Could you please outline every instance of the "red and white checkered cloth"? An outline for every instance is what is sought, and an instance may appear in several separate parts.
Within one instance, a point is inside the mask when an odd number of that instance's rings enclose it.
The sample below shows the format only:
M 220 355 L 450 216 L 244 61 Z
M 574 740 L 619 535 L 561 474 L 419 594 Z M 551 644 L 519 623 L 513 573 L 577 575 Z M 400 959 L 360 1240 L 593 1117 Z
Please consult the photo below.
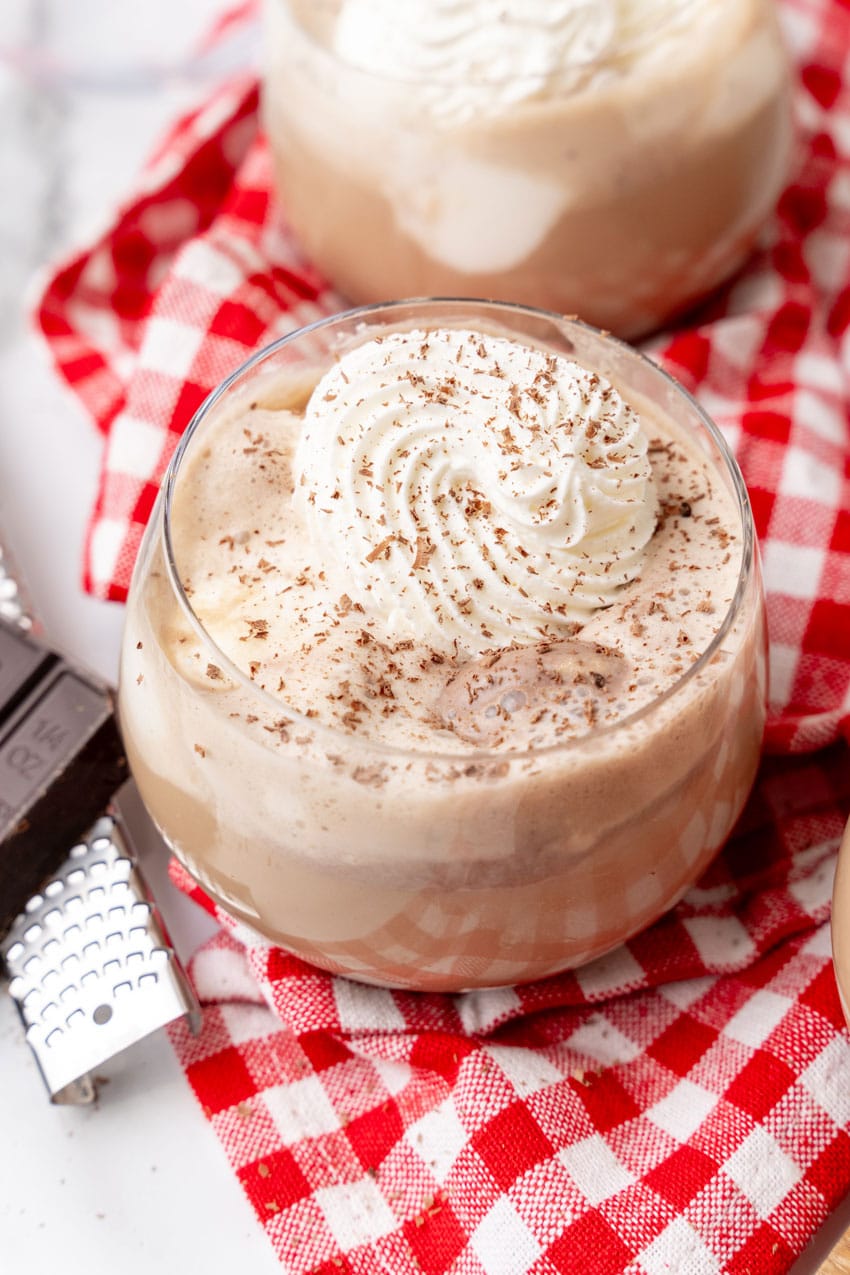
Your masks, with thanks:
M 177 1053 L 285 1270 L 298 1275 L 374 1274 L 481 1275 L 607 1272 L 764 1275 L 785 1271 L 850 1184 L 850 1053 L 831 970 L 827 916 L 836 847 L 850 801 L 850 617 L 850 6 L 846 0 L 782 0 L 783 17 L 799 67 L 803 162 L 748 268 L 684 327 L 653 343 L 653 352 L 702 400 L 731 441 L 747 478 L 764 556 L 771 636 L 771 752 L 734 838 L 709 872 L 672 913 L 617 952 L 577 972 L 521 988 L 451 997 L 382 991 L 323 974 L 227 924 L 192 966 L 207 1011 L 200 1037 L 174 1031 Z M 258 346 L 342 304 L 298 254 L 271 191 L 268 151 L 257 126 L 257 84 L 236 80 L 172 130 L 107 234 L 53 276 L 36 314 L 58 367 L 105 435 L 103 480 L 88 534 L 85 584 L 100 596 L 122 599 L 162 472 L 179 434 L 208 391 Z M 177 869 L 184 889 L 204 898 Z

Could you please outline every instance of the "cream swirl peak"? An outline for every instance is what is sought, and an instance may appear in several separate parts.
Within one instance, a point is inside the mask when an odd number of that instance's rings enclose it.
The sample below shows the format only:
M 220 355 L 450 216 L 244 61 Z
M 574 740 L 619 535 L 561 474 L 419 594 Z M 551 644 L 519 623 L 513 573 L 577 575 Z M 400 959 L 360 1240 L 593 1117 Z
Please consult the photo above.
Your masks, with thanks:
M 639 418 L 608 381 L 570 360 L 512 340 L 462 329 L 399 331 L 348 350 L 313 389 L 295 459 L 296 496 L 326 578 L 396 637 L 424 639 L 439 649 L 458 645 L 471 652 L 569 634 L 639 575 L 644 549 L 655 529 L 657 506 L 646 437 Z
M 358 0 L 343 0 L 334 32 L 334 51 L 346 62 L 372 74 L 406 80 L 422 89 L 435 115 L 460 118 L 473 111 L 501 110 L 523 100 L 572 90 L 597 77 L 626 74 L 633 61 L 688 34 L 688 23 L 699 12 L 710 8 L 706 0 L 513 0 Z

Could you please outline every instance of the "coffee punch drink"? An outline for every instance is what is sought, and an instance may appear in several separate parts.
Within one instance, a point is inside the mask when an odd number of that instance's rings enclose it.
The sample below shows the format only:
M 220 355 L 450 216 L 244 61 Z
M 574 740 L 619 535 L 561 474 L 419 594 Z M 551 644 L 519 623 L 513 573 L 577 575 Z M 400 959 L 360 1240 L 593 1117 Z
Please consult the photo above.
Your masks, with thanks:
M 308 257 L 354 305 L 415 296 L 491 297 L 571 314 L 630 339 L 657 328 L 710 292 L 745 261 L 787 178 L 792 145 L 789 66 L 772 0 L 369 0 L 265 0 L 263 108 L 283 209 Z
M 662 371 L 632 349 L 586 326 L 539 312 L 490 303 L 424 301 L 381 306 L 321 321 L 259 353 L 203 405 L 175 455 L 141 549 L 128 605 L 118 708 L 128 755 L 145 802 L 176 854 L 214 899 L 256 931 L 320 967 L 389 986 L 451 990 L 516 983 L 582 964 L 644 927 L 681 896 L 721 846 L 746 799 L 757 765 L 764 719 L 765 639 L 760 573 L 746 493 L 725 444 L 695 402 Z

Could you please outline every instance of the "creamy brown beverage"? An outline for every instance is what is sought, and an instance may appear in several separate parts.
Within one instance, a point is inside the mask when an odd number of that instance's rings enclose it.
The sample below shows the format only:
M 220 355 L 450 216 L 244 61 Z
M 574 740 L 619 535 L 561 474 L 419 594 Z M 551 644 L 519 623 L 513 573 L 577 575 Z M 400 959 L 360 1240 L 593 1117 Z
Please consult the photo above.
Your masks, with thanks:
M 764 636 L 760 586 L 743 491 L 695 405 L 670 379 L 632 350 L 579 325 L 510 307 L 425 302 L 332 319 L 286 342 L 239 377 L 197 420 L 177 458 L 137 570 L 127 615 L 119 706 L 128 753 L 145 801 L 181 859 L 215 898 L 252 927 L 320 966 L 390 985 L 450 989 L 517 982 L 583 963 L 647 924 L 679 896 L 725 839 L 754 778 L 764 718 Z
M 627 337 L 647 332 L 701 298 L 743 263 L 786 178 L 791 145 L 789 71 L 772 0 L 374 0 L 266 0 L 264 112 L 284 209 L 308 255 L 351 302 L 415 296 L 489 296 L 571 314 Z

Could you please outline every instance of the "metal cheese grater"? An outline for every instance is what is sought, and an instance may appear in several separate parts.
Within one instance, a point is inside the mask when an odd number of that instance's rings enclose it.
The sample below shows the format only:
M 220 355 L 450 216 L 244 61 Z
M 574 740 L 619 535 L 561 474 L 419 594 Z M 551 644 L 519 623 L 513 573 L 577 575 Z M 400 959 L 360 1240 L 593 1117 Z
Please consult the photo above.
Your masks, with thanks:
M 52 1102 L 89 1103 L 97 1096 L 93 1072 L 115 1054 L 183 1015 L 194 1032 L 200 1025 L 200 1009 L 193 990 L 167 938 L 153 897 L 143 878 L 127 833 L 109 800 L 126 776 L 126 763 L 115 726 L 110 691 L 29 635 L 33 624 L 9 561 L 0 547 L 0 953 L 10 976 L 9 987 Z
M 188 1014 L 194 1030 L 199 1026 L 199 1013 L 192 989 L 165 936 L 154 902 L 150 897 L 116 818 L 104 816 L 93 825 L 85 839 L 74 846 L 58 873 L 29 902 L 13 924 L 3 949 L 11 980 L 9 990 L 16 1002 L 32 1049 L 53 1101 L 82 1103 L 94 1100 L 95 1088 L 90 1072 L 115 1054 L 182 1014 Z

